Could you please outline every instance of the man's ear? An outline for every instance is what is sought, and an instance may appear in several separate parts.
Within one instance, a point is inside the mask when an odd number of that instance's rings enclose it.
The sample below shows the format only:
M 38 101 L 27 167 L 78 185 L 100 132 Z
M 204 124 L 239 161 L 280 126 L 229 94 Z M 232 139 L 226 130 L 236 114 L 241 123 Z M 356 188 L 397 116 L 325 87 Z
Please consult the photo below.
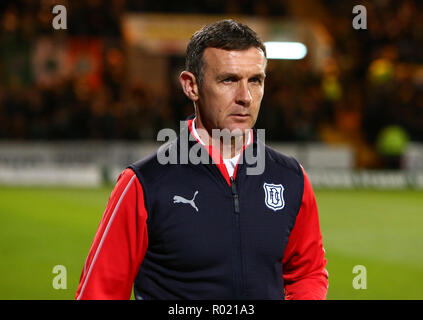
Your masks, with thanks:
M 199 96 L 197 80 L 193 73 L 192 73 L 188 71 L 183 71 L 180 75 L 180 82 L 184 92 L 189 99 L 193 101 L 197 101 Z

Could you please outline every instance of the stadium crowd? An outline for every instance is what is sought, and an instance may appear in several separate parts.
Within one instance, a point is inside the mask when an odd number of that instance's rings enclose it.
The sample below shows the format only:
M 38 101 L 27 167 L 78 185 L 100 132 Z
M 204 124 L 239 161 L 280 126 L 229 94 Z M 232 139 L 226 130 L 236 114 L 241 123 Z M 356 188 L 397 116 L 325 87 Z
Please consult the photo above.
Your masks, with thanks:
M 289 16 L 289 10 L 283 1 L 243 1 L 242 7 L 239 1 L 185 1 L 182 7 L 180 2 L 120 0 L 99 1 L 95 0 L 65 2 L 68 12 L 68 30 L 64 32 L 52 32 L 51 22 L 52 18 L 51 8 L 57 2 L 45 0 L 1 2 L 0 55 L 0 139 L 13 140 L 118 139 L 134 140 L 155 139 L 158 130 L 164 127 L 178 128 L 180 120 L 193 111 L 191 103 L 183 96 L 181 89 L 170 80 L 171 100 L 150 93 L 148 84 L 132 84 L 127 78 L 128 68 L 120 22 L 121 15 L 126 12 L 151 12 L 237 14 L 280 17 Z M 308 58 L 298 61 L 269 61 L 265 93 L 257 126 L 266 128 L 268 140 L 289 141 L 317 141 L 350 143 L 364 152 L 375 146 L 381 130 L 393 124 L 402 128 L 411 140 L 423 141 L 423 15 L 422 4 L 415 0 L 395 1 L 384 0 L 363 2 L 367 10 L 367 30 L 355 30 L 352 26 L 352 2 L 321 0 L 320 4 L 325 10 L 326 18 L 319 17 L 333 40 L 332 54 L 321 71 L 315 71 Z M 170 57 L 177 64 L 183 63 L 183 59 Z M 372 165 L 372 161 L 363 158 L 363 165 Z M 73 65 L 72 72 L 66 69 Z

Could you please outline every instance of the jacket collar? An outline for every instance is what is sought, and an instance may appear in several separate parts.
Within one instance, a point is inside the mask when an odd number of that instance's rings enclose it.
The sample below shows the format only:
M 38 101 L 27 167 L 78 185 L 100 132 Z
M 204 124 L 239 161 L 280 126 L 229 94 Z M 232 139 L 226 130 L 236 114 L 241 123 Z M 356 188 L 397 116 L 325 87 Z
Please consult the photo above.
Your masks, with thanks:
M 192 123 L 196 115 L 192 114 L 186 120 L 186 126 L 181 130 L 188 130 L 189 134 L 195 139 L 188 139 L 188 153 L 195 144 L 201 144 L 207 151 L 213 163 L 219 170 L 222 175 L 229 186 L 231 186 L 231 180 L 219 150 L 218 150 L 211 145 L 206 146 L 202 145 L 194 135 L 192 131 Z M 246 148 L 253 148 L 253 154 L 256 153 L 257 147 L 257 137 L 256 130 L 254 127 L 251 131 L 252 138 L 250 139 L 250 143 L 244 146 L 234 171 L 233 179 L 236 180 L 237 172 L 240 171 L 240 167 L 245 165 L 244 157 Z

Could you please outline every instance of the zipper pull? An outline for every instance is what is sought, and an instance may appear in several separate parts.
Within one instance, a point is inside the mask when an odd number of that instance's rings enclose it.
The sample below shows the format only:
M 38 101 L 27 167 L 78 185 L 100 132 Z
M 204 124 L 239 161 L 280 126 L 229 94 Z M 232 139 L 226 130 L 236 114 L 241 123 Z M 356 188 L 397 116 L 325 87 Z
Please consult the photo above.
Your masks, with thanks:
M 230 179 L 231 184 L 231 188 L 232 194 L 234 201 L 235 213 L 239 213 L 239 198 L 238 196 L 236 184 L 232 176 Z

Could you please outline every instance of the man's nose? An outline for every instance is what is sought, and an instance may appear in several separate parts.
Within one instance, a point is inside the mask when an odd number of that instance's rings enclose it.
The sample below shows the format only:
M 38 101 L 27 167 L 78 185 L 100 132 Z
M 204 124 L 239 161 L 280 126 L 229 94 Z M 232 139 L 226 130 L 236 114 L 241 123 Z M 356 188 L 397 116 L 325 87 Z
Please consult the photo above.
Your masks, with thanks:
M 246 81 L 239 81 L 239 84 L 236 97 L 237 103 L 247 107 L 251 104 L 252 100 L 252 98 L 248 84 L 248 82 Z

